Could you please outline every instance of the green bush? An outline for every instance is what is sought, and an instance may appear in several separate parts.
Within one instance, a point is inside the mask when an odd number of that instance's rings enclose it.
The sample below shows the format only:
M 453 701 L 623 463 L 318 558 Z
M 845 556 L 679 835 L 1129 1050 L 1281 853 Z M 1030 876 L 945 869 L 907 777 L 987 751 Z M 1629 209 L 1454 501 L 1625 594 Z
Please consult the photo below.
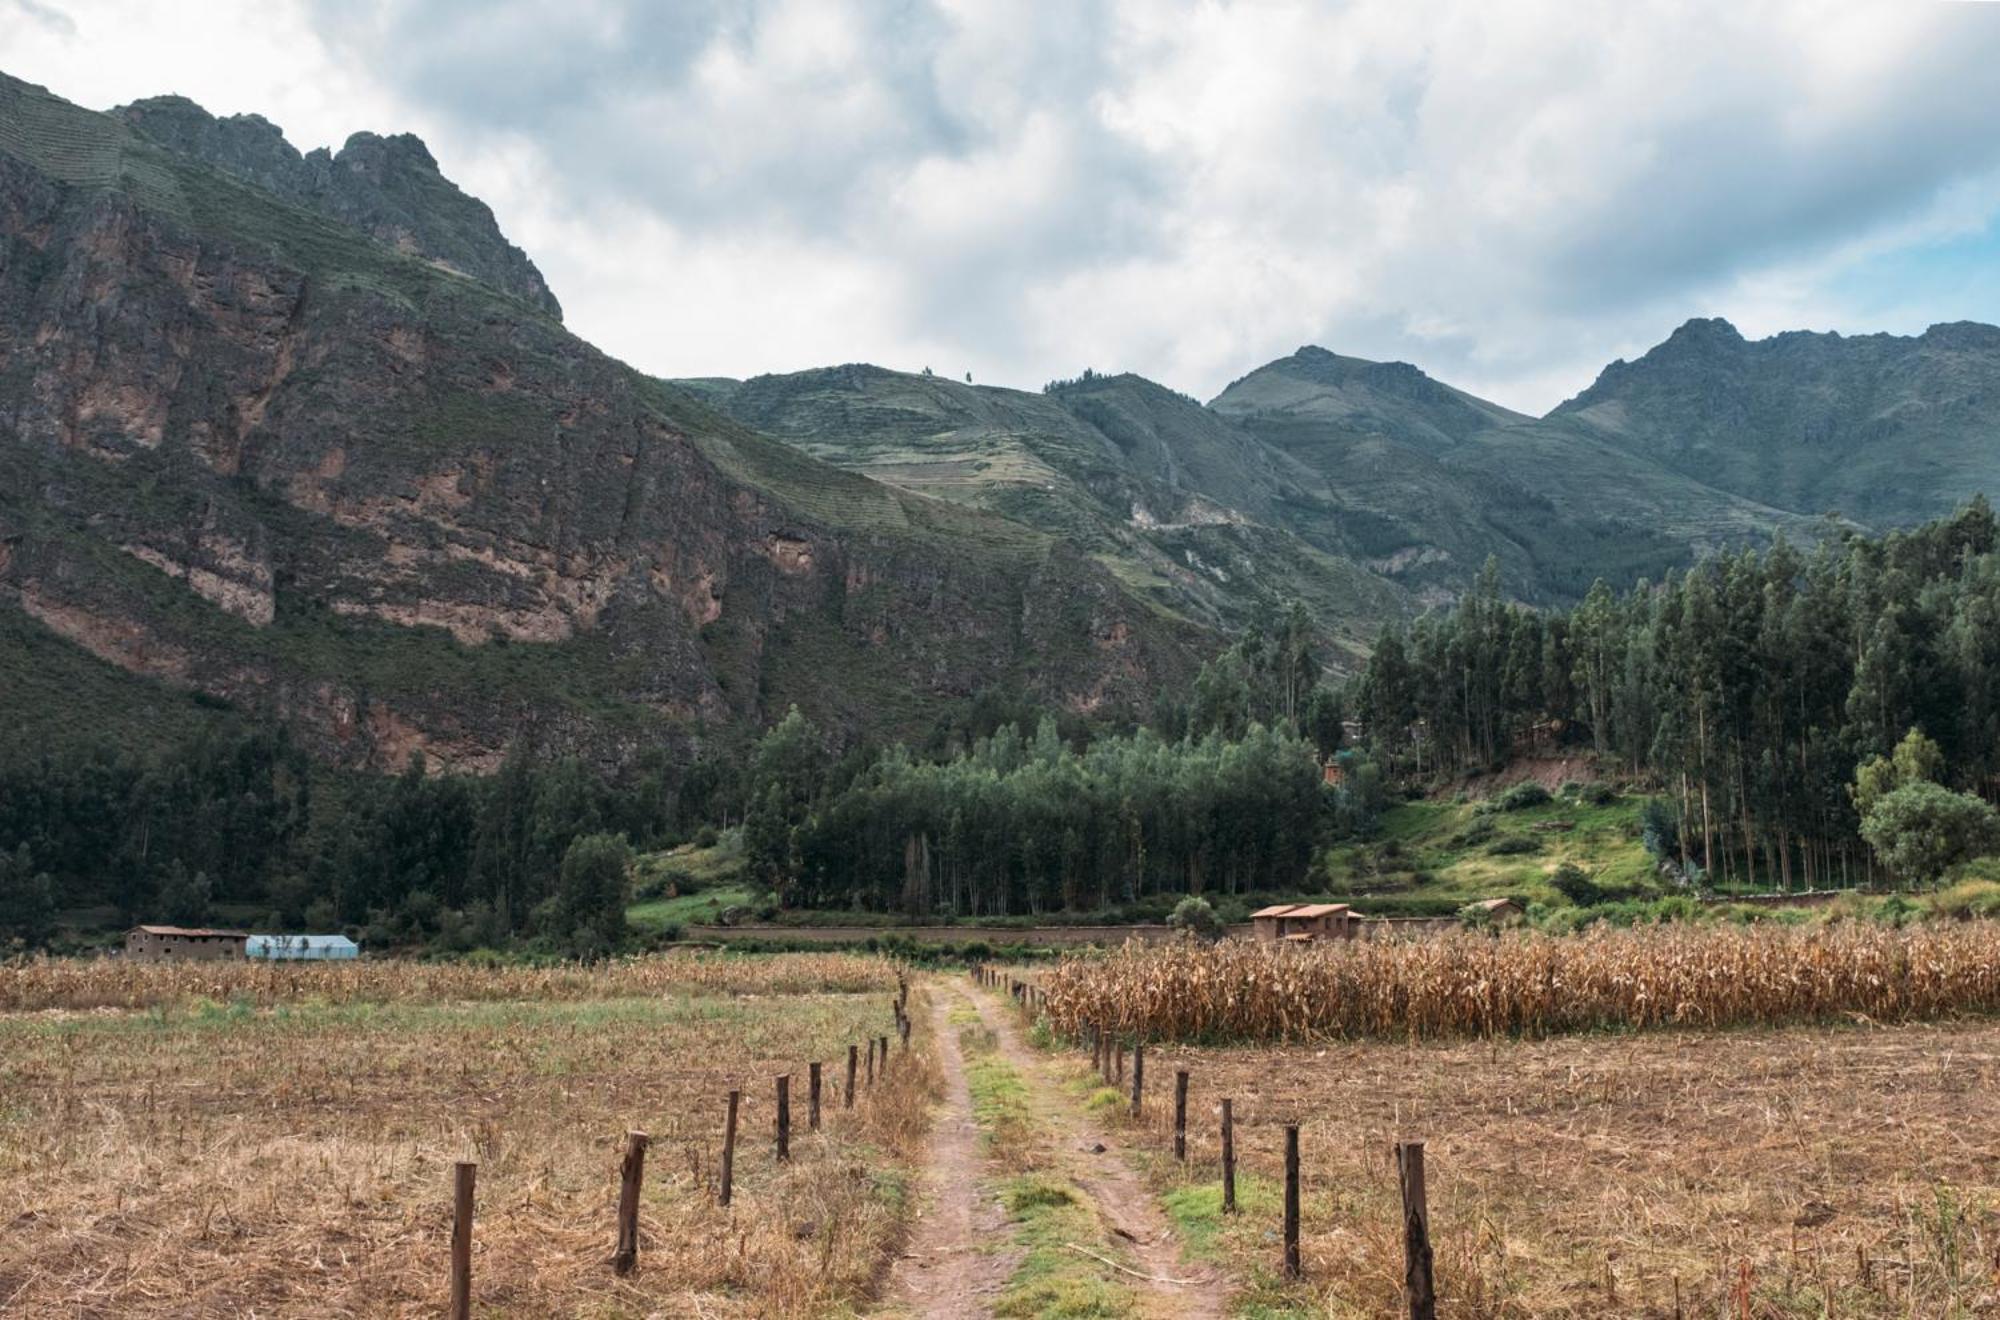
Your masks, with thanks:
M 1546 804 L 1552 800 L 1549 791 L 1538 782 L 1530 780 L 1515 784 L 1504 792 L 1498 799 L 1501 809 L 1507 811 L 1518 811 Z
M 1205 939 L 1214 939 L 1222 933 L 1225 928 L 1206 899 L 1194 894 L 1181 898 L 1174 908 L 1169 918 L 1169 924 L 1179 931 Z
M 1468 849 L 1480 846 L 1492 840 L 1497 832 L 1497 826 L 1490 818 L 1480 817 L 1472 821 L 1451 840 L 1451 846 L 1463 849 Z
M 1604 902 L 1608 895 L 1581 867 L 1567 861 L 1557 868 L 1550 881 L 1553 888 L 1572 903 L 1580 907 L 1590 907 Z
M 1519 835 L 1505 835 L 1493 840 L 1486 848 L 1487 854 L 1498 856 L 1526 855 L 1538 853 L 1543 849 L 1541 841 L 1531 836 Z
M 711 825 L 703 825 L 696 832 L 692 841 L 697 848 L 707 849 L 715 847 L 719 840 L 718 831 Z

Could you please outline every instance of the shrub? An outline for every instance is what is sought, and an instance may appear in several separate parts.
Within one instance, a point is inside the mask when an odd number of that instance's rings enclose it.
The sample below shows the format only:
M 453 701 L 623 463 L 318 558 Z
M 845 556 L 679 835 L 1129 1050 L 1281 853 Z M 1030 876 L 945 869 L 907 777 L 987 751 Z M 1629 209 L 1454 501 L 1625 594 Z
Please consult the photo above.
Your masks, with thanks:
M 1549 791 L 1538 782 L 1530 780 L 1515 784 L 1504 792 L 1498 800 L 1502 810 L 1518 811 L 1546 804 L 1552 800 Z
M 711 825 L 703 825 L 696 832 L 693 838 L 694 845 L 698 848 L 706 849 L 716 847 L 719 840 L 718 831 Z
M 1492 840 L 1497 832 L 1497 827 L 1490 819 L 1481 817 L 1476 819 L 1466 826 L 1452 841 L 1452 846 L 1460 848 L 1475 848 Z
M 1607 897 L 1604 890 L 1580 867 L 1573 863 L 1565 862 L 1559 866 L 1551 878 L 1551 886 L 1572 903 L 1581 907 L 1594 906 L 1603 902 Z
M 1618 799 L 1618 793 L 1612 785 L 1602 782 L 1593 782 L 1582 790 L 1581 797 L 1588 805 L 1605 806 L 1615 803 Z
M 1939 916 L 1960 919 L 2000 915 L 2000 885 L 1988 880 L 1973 879 L 1960 882 L 1932 896 L 1927 902 L 1932 913 Z
M 1879 797 L 1861 821 L 1861 834 L 1885 866 L 1904 884 L 1932 883 L 1952 866 L 2000 848 L 2000 813 L 1976 795 L 1955 792 L 1930 781 L 1914 780 Z
M 1524 855 L 1539 853 L 1543 847 L 1541 841 L 1530 836 L 1522 835 L 1507 835 L 1494 839 L 1485 849 L 1489 855 L 1501 856 Z
M 1181 899 L 1174 908 L 1169 918 L 1169 924 L 1181 932 L 1206 939 L 1213 939 L 1220 935 L 1224 928 L 1213 908 L 1206 899 L 1195 895 L 1190 895 Z

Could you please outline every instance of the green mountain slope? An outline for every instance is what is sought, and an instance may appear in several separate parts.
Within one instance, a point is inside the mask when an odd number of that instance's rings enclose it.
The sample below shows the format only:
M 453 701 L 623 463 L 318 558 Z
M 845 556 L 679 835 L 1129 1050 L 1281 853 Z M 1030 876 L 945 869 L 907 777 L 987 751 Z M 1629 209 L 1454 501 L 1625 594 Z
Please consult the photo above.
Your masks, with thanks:
M 1551 602 L 1575 598 L 1599 575 L 1622 582 L 1660 573 L 1722 544 L 1761 543 L 1782 527 L 1809 534 L 1811 521 L 1708 486 L 1645 455 L 1619 448 L 1558 418 L 1539 422 L 1435 381 L 1408 364 L 1367 362 L 1308 347 L 1237 380 L 1211 403 L 1212 410 L 1311 469 L 1324 481 L 1324 509 L 1298 509 L 1293 529 L 1333 553 L 1346 553 L 1428 599 L 1445 599 L 1464 589 L 1489 555 L 1499 559 L 1508 589 L 1523 600 Z
M 1792 332 L 1748 342 L 1726 320 L 1691 320 L 1634 363 L 1613 362 L 1588 389 L 1556 410 L 1550 418 L 1624 453 L 1643 454 L 1722 491 L 1799 513 L 1837 512 L 1872 528 L 1906 525 L 1948 513 L 1972 493 L 2000 491 L 2000 328 L 1972 323 L 1940 324 L 1915 337 Z
M 1215 637 L 1142 601 L 1083 553 L 1035 530 L 826 466 L 596 352 L 529 301 L 134 132 L 121 118 L 85 111 L 19 81 L 0 79 L 0 606 L 0 734 L 26 741 L 74 725 L 140 742 L 195 704 L 234 705 L 286 721 L 328 759 L 392 769 L 414 755 L 460 767 L 489 767 L 523 737 L 612 759 L 659 748 L 679 757 L 798 702 L 829 725 L 893 734 L 919 730 L 948 705 L 994 687 L 1082 711 L 1140 708 L 1158 684 L 1182 681 Z M 50 711 L 50 691 L 76 692 L 76 704 Z
M 1096 558 L 1131 587 L 1176 615 L 1225 629 L 1242 626 L 1291 600 L 1303 601 L 1320 617 L 1336 664 L 1358 656 L 1383 620 L 1407 614 L 1411 604 L 1403 590 L 1340 552 L 1331 553 L 1289 531 L 1293 506 L 1317 504 L 1316 475 L 1190 399 L 1136 376 L 1087 376 L 1034 394 L 855 364 L 737 382 L 681 381 L 755 430 L 782 437 L 818 458 L 904 489 L 975 507 L 1060 537 Z

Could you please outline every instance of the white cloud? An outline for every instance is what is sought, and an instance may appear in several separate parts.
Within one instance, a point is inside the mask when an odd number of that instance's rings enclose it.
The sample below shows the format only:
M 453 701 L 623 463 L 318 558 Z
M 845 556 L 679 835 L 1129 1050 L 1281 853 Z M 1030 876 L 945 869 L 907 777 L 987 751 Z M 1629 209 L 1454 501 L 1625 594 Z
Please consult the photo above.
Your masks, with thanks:
M 196 10 L 120 0 L 0 2 L 5 67 L 91 105 L 180 90 L 219 111 L 259 109 L 308 147 L 361 127 L 414 130 L 543 267 L 577 331 L 647 370 L 739 374 L 862 358 L 1030 385 L 1083 367 L 1136 370 L 1200 394 L 1307 340 L 1366 356 L 1402 358 L 1514 406 L 1538 411 L 1583 386 L 1606 359 L 1641 352 L 1689 314 L 1727 314 L 1753 332 L 1790 323 L 1858 330 L 1885 308 L 1921 319 L 1922 303 L 1853 287 L 1885 254 L 1984 229 L 1998 211 L 2000 7 L 1764 0 L 1631 0 L 1596 7 L 1546 0 L 1494 5 L 1208 3 L 1138 0 L 993 5 L 974 0 L 696 0 L 664 7 L 635 0 L 217 3 Z

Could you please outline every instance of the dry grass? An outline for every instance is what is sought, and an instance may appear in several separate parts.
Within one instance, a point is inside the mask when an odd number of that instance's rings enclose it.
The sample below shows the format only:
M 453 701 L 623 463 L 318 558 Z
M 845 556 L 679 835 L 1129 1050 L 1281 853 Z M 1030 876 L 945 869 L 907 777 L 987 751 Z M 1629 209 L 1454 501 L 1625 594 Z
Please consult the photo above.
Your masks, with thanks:
M 1575 1038 L 1525 1043 L 1355 1043 L 1289 1048 L 1148 1049 L 1147 1149 L 1179 1215 L 1210 1251 L 1262 1278 L 1250 1296 L 1281 1312 L 1377 1317 L 1397 1312 L 1403 1259 L 1391 1144 L 1399 1138 L 1427 1139 L 1433 1238 L 1445 1317 L 1673 1317 L 1676 1279 L 1687 1317 L 1941 1317 L 2000 1313 L 2000 1028 L 1982 1025 L 1822 1028 Z M 1307 1286 L 1287 1290 L 1274 1283 L 1283 1124 L 1302 1123 Z M 1234 1097 L 1248 1212 L 1224 1226 L 1215 1212 L 1218 1099 Z M 1171 1074 L 1191 1069 L 1191 1176 L 1168 1157 Z
M 1427 940 L 1279 947 L 1232 940 L 1215 945 L 1129 946 L 1105 957 L 1070 959 L 1040 978 L 1050 1025 L 1068 1035 L 1095 1023 L 1157 1039 L 1276 1041 L 1374 1037 L 1442 1038 L 1500 1034 L 1538 1036 L 1565 1031 L 1672 1026 L 1731 1026 L 1860 1018 L 1892 1023 L 2000 1010 L 2000 922 L 1972 921 L 1897 929 L 1852 923 L 1819 928 L 1663 926 L 1565 936 L 1461 934 Z
M 140 1008 L 200 998 L 265 1005 L 304 1001 L 338 1005 L 368 1002 L 529 1001 L 581 1001 L 677 993 L 760 994 L 891 992 L 898 985 L 895 966 L 879 958 L 845 953 L 803 954 L 776 959 L 723 953 L 689 953 L 541 967 L 383 961 L 289 965 L 235 961 L 129 964 L 113 959 L 85 960 L 40 958 L 0 963 L 0 1013 L 49 1009 Z
M 892 967 L 849 957 L 632 962 L 597 971 L 531 972 L 402 967 L 287 970 L 36 965 L 7 971 L 7 1002 L 145 1003 L 152 1008 L 12 1013 L 0 1025 L 0 1314 L 93 1316 L 433 1316 L 443 1305 L 453 1160 L 480 1161 L 474 1286 L 482 1313 L 520 1315 L 807 1315 L 842 1309 L 869 1295 L 904 1229 L 903 1179 L 920 1146 L 937 1072 L 922 1041 L 847 1115 L 835 1099 L 847 1043 L 890 1032 Z M 621 1281 L 609 1269 L 621 1139 L 635 1127 L 651 1134 L 638 1273 Z M 744 1090 L 734 1207 L 712 1204 L 726 1094 Z M 793 1072 L 794 1162 L 781 1168 L 771 1155 L 775 1074 Z M 827 1130 L 806 1135 L 806 1059 L 827 1061 Z

